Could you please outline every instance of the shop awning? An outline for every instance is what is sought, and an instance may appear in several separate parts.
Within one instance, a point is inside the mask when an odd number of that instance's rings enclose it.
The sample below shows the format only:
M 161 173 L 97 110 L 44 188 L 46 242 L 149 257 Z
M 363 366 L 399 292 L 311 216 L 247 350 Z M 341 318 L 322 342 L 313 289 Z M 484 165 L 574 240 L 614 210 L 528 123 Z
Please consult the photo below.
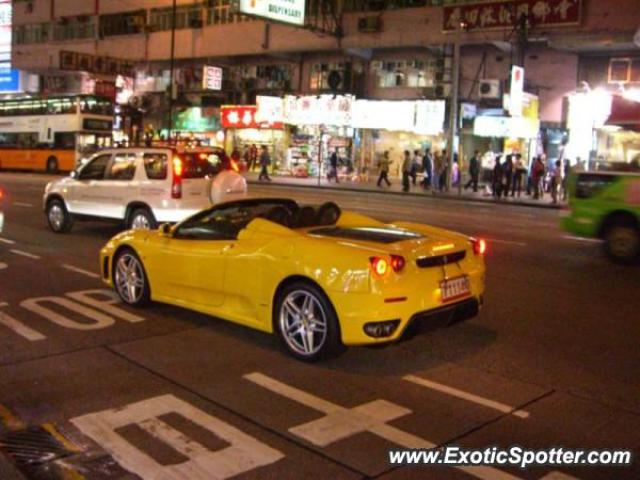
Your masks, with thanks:
M 619 126 L 625 129 L 631 130 L 640 131 L 640 102 L 628 99 L 618 95 L 614 95 L 612 98 L 611 113 L 606 122 L 607 125 L 612 125 Z

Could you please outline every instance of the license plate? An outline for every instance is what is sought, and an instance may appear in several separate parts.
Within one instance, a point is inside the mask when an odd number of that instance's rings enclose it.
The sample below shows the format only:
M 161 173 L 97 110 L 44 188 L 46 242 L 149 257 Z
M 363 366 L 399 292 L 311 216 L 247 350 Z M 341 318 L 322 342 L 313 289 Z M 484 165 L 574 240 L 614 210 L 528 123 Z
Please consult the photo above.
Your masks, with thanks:
M 470 295 L 470 284 L 468 276 L 464 276 L 442 281 L 440 284 L 441 292 L 441 298 L 442 302 L 447 302 Z

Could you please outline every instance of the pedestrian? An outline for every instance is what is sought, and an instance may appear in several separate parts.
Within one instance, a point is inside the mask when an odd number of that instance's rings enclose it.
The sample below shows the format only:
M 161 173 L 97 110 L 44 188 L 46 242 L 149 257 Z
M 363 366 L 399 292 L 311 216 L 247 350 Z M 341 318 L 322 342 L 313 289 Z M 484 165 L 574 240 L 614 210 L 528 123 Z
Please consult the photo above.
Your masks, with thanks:
M 412 182 L 413 186 L 416 186 L 417 176 L 417 174 L 421 167 L 422 162 L 419 150 L 414 150 L 414 155 L 412 161 L 411 170 L 411 174 Z
M 377 187 L 381 187 L 382 181 L 386 182 L 387 186 L 392 186 L 388 179 L 388 175 L 390 166 L 389 153 L 388 151 L 384 151 L 383 156 L 379 162 L 379 167 L 380 171 L 379 176 L 377 183 Z
M 255 144 L 252 144 L 249 148 L 249 167 L 251 171 L 254 171 L 254 169 L 257 165 L 258 161 L 258 150 Z
M 271 181 L 268 172 L 268 168 L 271 164 L 271 159 L 266 145 L 262 145 L 261 148 L 262 151 L 259 158 L 259 162 L 261 167 L 261 170 L 258 179 L 260 181 L 264 180 Z
M 433 183 L 433 190 L 439 190 L 440 186 L 440 178 L 442 166 L 442 157 L 441 152 L 435 152 L 433 159 L 433 167 L 432 171 L 433 173 L 432 177 Z
M 465 190 L 472 186 L 474 192 L 478 192 L 478 182 L 480 169 L 479 156 L 480 151 L 475 150 L 474 154 L 471 158 L 469 162 L 469 170 L 468 168 L 470 179 L 464 187 Z
M 503 181 L 504 187 L 502 191 L 504 197 L 507 197 L 512 188 L 512 184 L 514 173 L 514 169 L 513 156 L 514 155 L 510 154 L 506 156 L 505 164 L 504 162 L 503 167 Z
M 422 158 L 422 163 L 423 175 L 424 175 L 422 183 L 423 188 L 428 189 L 431 185 L 432 179 L 433 157 L 429 148 L 425 151 L 425 155 Z
M 337 151 L 334 149 L 330 156 L 330 171 L 328 177 L 329 182 L 332 178 L 334 179 L 336 183 L 339 183 L 338 176 L 338 158 Z
M 441 168 L 439 177 L 439 190 L 444 192 L 444 190 L 448 191 L 448 176 L 449 160 L 447 150 L 443 148 L 441 158 Z
M 561 160 L 556 160 L 554 169 L 551 174 L 551 185 L 550 187 L 552 199 L 552 204 L 558 204 L 558 199 L 559 191 L 561 187 L 562 183 L 562 175 L 563 171 L 562 164 Z
M 515 156 L 513 181 L 512 185 L 511 196 L 514 197 L 517 192 L 518 199 L 520 197 L 522 188 L 522 183 L 527 171 L 524 162 L 520 153 L 516 153 Z
M 537 156 L 532 167 L 531 178 L 533 190 L 534 199 L 538 200 L 541 196 L 541 186 L 544 178 L 545 170 L 544 164 L 541 156 Z
M 412 169 L 412 163 L 409 150 L 405 150 L 402 164 L 401 168 L 402 172 L 402 188 L 403 192 L 408 192 L 410 188 L 410 184 L 409 179 L 411 175 Z
M 497 155 L 495 159 L 495 165 L 493 171 L 492 180 L 492 184 L 493 196 L 499 199 L 501 198 L 503 187 L 503 167 L 501 163 L 501 156 Z
M 567 201 L 568 197 L 568 179 L 570 175 L 571 171 L 571 164 L 569 159 L 564 159 L 564 166 L 562 182 L 562 201 Z

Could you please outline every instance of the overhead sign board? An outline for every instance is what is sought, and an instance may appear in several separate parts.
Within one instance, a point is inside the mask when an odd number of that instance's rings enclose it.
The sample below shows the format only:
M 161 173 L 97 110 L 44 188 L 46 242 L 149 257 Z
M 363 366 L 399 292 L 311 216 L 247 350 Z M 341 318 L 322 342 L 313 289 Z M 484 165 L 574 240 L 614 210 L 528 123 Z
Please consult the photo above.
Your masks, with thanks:
M 12 31 L 12 2 L 8 0 L 0 0 L 0 92 L 18 92 L 20 89 L 20 78 L 19 71 L 11 68 Z
M 522 116 L 524 97 L 524 68 L 517 66 L 512 66 L 509 99 L 509 113 L 513 116 Z
M 222 68 L 213 66 L 209 66 L 205 65 L 203 68 L 203 90 L 211 90 L 220 91 L 222 88 L 222 83 L 223 73 Z
M 260 121 L 257 114 L 258 108 L 256 105 L 250 105 L 234 106 L 226 105 L 221 107 L 220 111 L 221 119 L 221 124 L 223 128 L 232 129 L 283 129 L 283 122 L 278 122 Z
M 530 25 L 534 27 L 550 27 L 580 24 L 582 0 L 519 0 L 507 1 L 498 1 L 467 3 L 463 5 L 452 5 L 443 7 L 443 31 L 448 32 L 456 31 L 463 22 L 465 25 L 465 29 L 469 31 L 477 30 L 512 29 L 523 15 L 527 18 Z
M 239 0 L 239 12 L 243 14 L 260 17 L 271 20 L 299 26 L 303 26 L 305 22 L 305 8 L 306 0 Z
M 521 117 L 487 116 L 476 116 L 474 123 L 474 134 L 483 137 L 512 138 L 522 138 L 527 139 L 536 138 L 539 132 L 540 123 L 539 120 Z

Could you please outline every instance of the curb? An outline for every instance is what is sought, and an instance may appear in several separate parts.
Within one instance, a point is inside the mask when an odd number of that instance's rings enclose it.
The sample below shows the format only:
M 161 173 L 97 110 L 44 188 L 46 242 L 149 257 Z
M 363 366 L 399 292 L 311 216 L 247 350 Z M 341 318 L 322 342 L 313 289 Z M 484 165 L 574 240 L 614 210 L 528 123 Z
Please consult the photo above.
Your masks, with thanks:
M 459 202 L 469 202 L 500 206 L 515 206 L 546 209 L 557 210 L 562 209 L 562 205 L 542 203 L 537 204 L 520 201 L 505 201 L 505 202 L 489 199 L 456 196 L 436 194 L 430 194 L 411 192 L 389 191 L 385 191 L 347 187 L 337 187 L 322 185 L 315 185 L 293 184 L 275 181 L 269 182 L 263 182 L 247 179 L 247 184 L 254 185 L 295 188 L 321 190 L 343 191 L 348 192 L 365 193 L 383 195 L 409 196 L 430 199 L 445 200 Z

